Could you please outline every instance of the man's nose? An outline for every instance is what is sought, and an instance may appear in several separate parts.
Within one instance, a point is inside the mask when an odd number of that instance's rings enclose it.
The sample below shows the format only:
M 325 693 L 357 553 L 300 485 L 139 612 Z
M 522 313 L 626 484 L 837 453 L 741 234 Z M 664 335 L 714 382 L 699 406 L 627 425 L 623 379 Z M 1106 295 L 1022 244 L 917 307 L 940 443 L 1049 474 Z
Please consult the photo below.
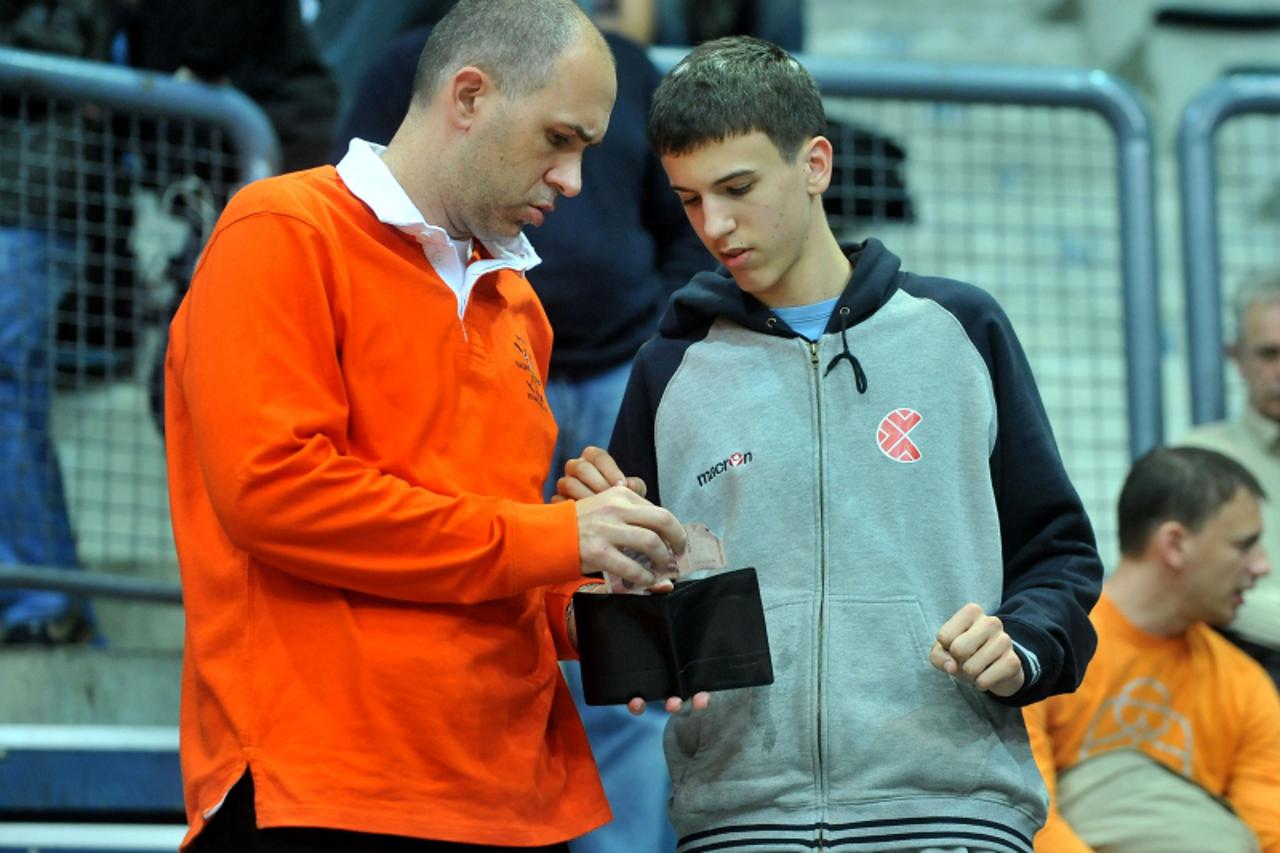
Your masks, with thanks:
M 1265 549 L 1260 546 L 1257 549 L 1257 554 L 1250 567 L 1251 573 L 1256 577 L 1263 577 L 1271 572 L 1271 566 L 1269 557 Z
M 580 193 L 582 186 L 581 161 L 581 154 L 577 154 L 556 165 L 546 174 L 546 181 L 562 195 L 566 197 L 574 197 Z

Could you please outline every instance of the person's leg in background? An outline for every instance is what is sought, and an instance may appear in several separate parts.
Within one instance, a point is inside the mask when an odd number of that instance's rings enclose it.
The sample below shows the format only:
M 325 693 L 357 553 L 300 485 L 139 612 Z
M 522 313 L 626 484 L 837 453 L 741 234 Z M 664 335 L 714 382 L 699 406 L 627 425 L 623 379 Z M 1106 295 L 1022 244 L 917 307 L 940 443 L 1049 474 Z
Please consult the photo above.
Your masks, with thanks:
M 614 817 L 609 824 L 569 843 L 572 853 L 668 853 L 675 849 L 675 836 L 667 815 L 670 786 L 661 740 L 667 717 L 660 704 L 651 703 L 643 716 L 634 716 L 623 706 L 589 706 L 584 701 L 579 663 L 562 662 L 562 670 L 584 724 Z M 572 379 L 552 373 L 544 391 L 560 430 L 546 489 L 548 498 L 555 493 L 555 485 L 568 459 L 577 456 L 586 445 L 607 446 L 630 372 L 629 362 L 600 374 Z
M 69 569 L 79 568 L 74 539 L 64 497 L 61 473 L 51 435 L 53 313 L 70 280 L 72 265 L 59 254 L 67 252 L 66 242 L 37 229 L 0 227 L 0 470 L 6 473 L 0 484 L 0 563 Z M 5 642 L 62 642 L 86 639 L 85 632 L 92 633 L 80 604 L 64 593 L 47 590 L 17 590 L 0 588 L 0 634 Z

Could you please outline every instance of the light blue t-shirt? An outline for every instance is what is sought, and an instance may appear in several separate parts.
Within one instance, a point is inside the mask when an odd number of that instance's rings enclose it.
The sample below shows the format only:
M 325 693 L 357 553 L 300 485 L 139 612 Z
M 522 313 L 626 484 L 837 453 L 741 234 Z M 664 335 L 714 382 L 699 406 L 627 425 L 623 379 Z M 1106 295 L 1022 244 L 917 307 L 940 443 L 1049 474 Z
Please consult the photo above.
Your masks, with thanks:
M 838 301 L 838 297 L 811 304 L 773 309 L 773 313 L 786 323 L 788 327 L 807 339 L 812 341 L 821 336 Z

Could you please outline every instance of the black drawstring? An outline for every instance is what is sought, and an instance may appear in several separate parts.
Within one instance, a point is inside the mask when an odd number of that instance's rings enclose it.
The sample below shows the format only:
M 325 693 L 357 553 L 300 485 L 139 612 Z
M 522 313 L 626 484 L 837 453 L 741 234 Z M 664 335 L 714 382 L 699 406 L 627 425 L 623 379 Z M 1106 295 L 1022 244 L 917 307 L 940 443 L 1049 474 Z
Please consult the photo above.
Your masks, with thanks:
M 865 394 L 867 387 L 867 378 L 858 360 L 850 351 L 847 339 L 847 316 L 850 310 L 846 307 L 842 307 L 839 311 L 843 351 L 832 358 L 824 372 L 824 376 L 829 375 L 839 361 L 846 358 L 850 363 L 854 373 L 855 385 L 860 394 Z

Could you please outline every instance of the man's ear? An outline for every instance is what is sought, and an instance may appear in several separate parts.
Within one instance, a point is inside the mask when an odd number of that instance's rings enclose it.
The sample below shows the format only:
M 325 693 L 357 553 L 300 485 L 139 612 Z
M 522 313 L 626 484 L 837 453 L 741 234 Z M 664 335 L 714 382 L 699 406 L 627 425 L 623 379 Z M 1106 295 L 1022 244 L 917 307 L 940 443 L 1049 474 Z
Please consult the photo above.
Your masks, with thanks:
M 496 95 L 496 88 L 491 77 L 481 69 L 474 66 L 465 66 L 456 72 L 450 80 L 446 93 L 446 111 L 451 123 L 460 129 L 469 129 L 480 112 L 487 99 Z
M 1180 522 L 1173 520 L 1162 522 L 1151 535 L 1151 545 L 1163 564 L 1179 572 L 1184 571 L 1188 565 L 1188 549 L 1191 537 L 1190 531 Z
M 808 170 L 807 181 L 807 189 L 811 195 L 818 195 L 826 191 L 830 184 L 833 168 L 833 148 L 831 143 L 825 136 L 817 136 L 808 141 L 802 149 L 801 154 L 805 161 Z

